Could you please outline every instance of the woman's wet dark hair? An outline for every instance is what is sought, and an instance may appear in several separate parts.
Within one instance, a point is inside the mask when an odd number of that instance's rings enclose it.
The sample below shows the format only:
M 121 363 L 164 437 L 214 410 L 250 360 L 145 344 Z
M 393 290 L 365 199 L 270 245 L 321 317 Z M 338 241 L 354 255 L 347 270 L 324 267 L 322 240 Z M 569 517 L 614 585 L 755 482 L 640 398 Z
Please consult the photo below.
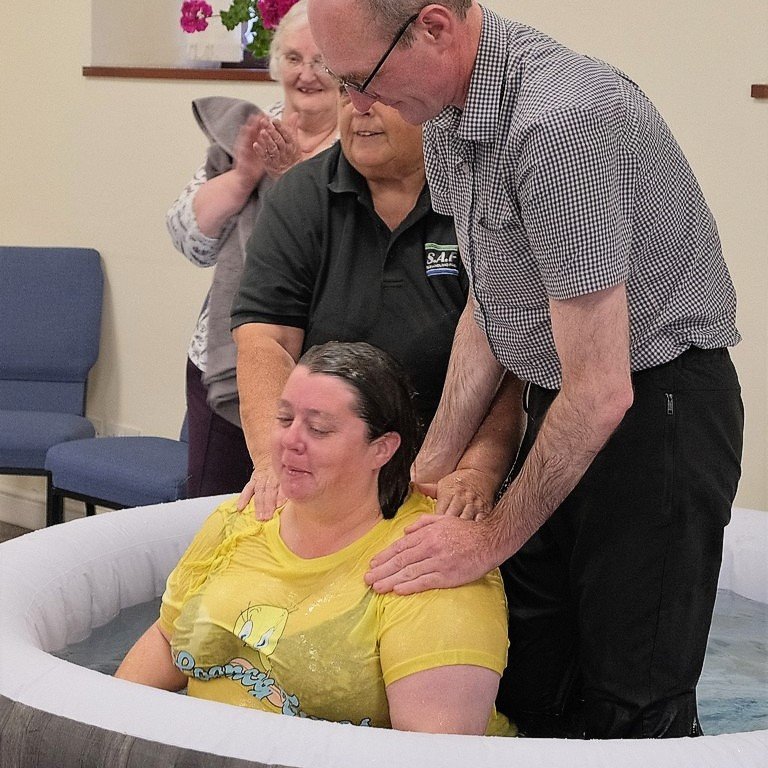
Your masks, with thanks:
M 338 377 L 348 383 L 356 393 L 356 412 L 368 426 L 368 436 L 371 441 L 388 432 L 397 432 L 402 442 L 388 463 L 381 468 L 378 483 L 378 495 L 384 518 L 392 518 L 409 493 L 410 469 L 421 441 L 421 428 L 413 401 L 413 391 L 405 371 L 389 354 L 365 342 L 330 342 L 309 348 L 297 363 L 312 372 Z

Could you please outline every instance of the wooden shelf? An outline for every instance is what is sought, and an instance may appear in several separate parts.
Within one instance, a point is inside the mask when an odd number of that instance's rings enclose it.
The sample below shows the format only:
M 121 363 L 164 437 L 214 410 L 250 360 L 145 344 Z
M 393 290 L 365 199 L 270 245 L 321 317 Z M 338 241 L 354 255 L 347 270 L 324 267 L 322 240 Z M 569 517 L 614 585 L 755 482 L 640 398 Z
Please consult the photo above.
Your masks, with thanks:
M 758 99 L 768 99 L 768 84 L 752 84 L 751 89 L 751 97 Z
M 237 67 L 196 69 L 190 68 L 117 67 L 106 66 L 84 66 L 81 73 L 86 77 L 121 78 L 156 79 L 185 80 L 251 81 L 272 82 L 271 78 L 267 69 L 241 68 Z

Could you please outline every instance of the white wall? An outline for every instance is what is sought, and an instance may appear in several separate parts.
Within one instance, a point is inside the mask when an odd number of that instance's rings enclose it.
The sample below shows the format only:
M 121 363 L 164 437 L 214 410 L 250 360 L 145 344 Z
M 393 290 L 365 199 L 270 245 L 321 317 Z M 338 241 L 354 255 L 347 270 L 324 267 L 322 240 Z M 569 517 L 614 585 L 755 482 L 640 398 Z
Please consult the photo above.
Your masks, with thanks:
M 5 244 L 82 245 L 98 248 L 104 260 L 106 287 L 101 354 L 90 380 L 88 415 L 148 433 L 176 437 L 184 410 L 184 368 L 187 343 L 211 275 L 193 267 L 172 249 L 164 227 L 164 213 L 204 156 L 205 142 L 191 115 L 190 102 L 195 97 L 217 94 L 243 97 L 265 106 L 279 96 L 278 85 L 266 84 L 83 78 L 80 67 L 92 63 L 90 42 L 91 2 L 71 0 L 51 25 L 22 13 L 7 13 L 0 28 L 0 49 L 4 72 L 0 89 L 0 140 L 3 180 L 0 190 L 0 238 Z M 768 277 L 765 213 L 768 208 L 768 102 L 749 99 L 750 83 L 768 81 L 768 3 L 764 0 L 737 0 L 727 6 L 707 0 L 649 1 L 639 4 L 631 0 L 493 0 L 488 6 L 539 27 L 577 49 L 603 57 L 627 71 L 650 94 L 668 120 L 691 161 L 718 220 L 726 254 L 740 297 L 739 324 L 746 341 L 733 352 L 741 376 L 748 415 L 744 470 L 738 501 L 741 506 L 768 509 L 768 479 L 765 472 L 768 449 L 768 324 L 765 311 Z M 0 477 L 0 519 L 34 527 L 43 525 L 41 480 Z M 132 25 L 143 7 L 134 5 Z

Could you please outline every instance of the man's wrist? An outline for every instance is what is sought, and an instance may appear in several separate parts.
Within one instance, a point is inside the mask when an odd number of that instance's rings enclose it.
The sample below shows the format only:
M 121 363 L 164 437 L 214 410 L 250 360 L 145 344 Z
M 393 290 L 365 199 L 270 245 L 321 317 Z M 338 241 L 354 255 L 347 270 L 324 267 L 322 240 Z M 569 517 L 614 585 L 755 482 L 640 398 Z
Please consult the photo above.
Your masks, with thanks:
M 530 535 L 522 531 L 513 523 L 514 517 L 512 510 L 512 501 L 508 490 L 502 498 L 482 520 L 482 524 L 487 525 L 487 542 L 489 555 L 494 561 L 494 567 L 499 565 L 514 555 L 523 545 Z
M 439 448 L 432 450 L 427 446 L 425 451 L 426 442 L 413 462 L 413 478 L 419 482 L 437 482 L 456 469 L 457 459 Z
M 453 473 L 459 478 L 467 478 L 464 484 L 470 485 L 483 495 L 493 500 L 495 494 L 500 482 L 493 473 L 470 466 L 464 467 L 459 465 Z

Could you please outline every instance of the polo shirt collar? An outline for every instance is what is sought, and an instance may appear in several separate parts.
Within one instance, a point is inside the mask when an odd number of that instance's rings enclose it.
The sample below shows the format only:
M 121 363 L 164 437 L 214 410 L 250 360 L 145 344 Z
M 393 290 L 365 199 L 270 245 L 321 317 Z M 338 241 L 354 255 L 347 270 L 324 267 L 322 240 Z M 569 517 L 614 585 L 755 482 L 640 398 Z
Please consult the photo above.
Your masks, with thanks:
M 328 185 L 328 189 L 332 192 L 337 193 L 355 193 L 359 196 L 364 195 L 369 199 L 369 192 L 367 184 L 362 176 L 347 160 L 341 148 L 341 142 L 337 142 L 338 154 L 338 161 L 336 165 L 336 169 L 332 176 Z
M 495 138 L 499 121 L 501 96 L 508 84 L 504 83 L 506 72 L 506 29 L 501 17 L 481 5 L 482 15 L 482 24 L 480 40 L 465 104 L 463 110 L 453 106 L 447 107 L 431 121 L 432 125 L 440 131 L 453 132 L 460 138 L 468 141 L 492 142 Z
M 339 152 L 336 170 L 328 184 L 329 191 L 333 193 L 352 193 L 356 195 L 359 202 L 373 211 L 373 204 L 369 188 L 365 179 L 349 162 L 341 149 L 341 142 L 338 143 Z M 414 221 L 426 215 L 431 209 L 431 199 L 426 182 L 414 207 L 403 222 L 396 232 L 403 226 L 409 226 Z

